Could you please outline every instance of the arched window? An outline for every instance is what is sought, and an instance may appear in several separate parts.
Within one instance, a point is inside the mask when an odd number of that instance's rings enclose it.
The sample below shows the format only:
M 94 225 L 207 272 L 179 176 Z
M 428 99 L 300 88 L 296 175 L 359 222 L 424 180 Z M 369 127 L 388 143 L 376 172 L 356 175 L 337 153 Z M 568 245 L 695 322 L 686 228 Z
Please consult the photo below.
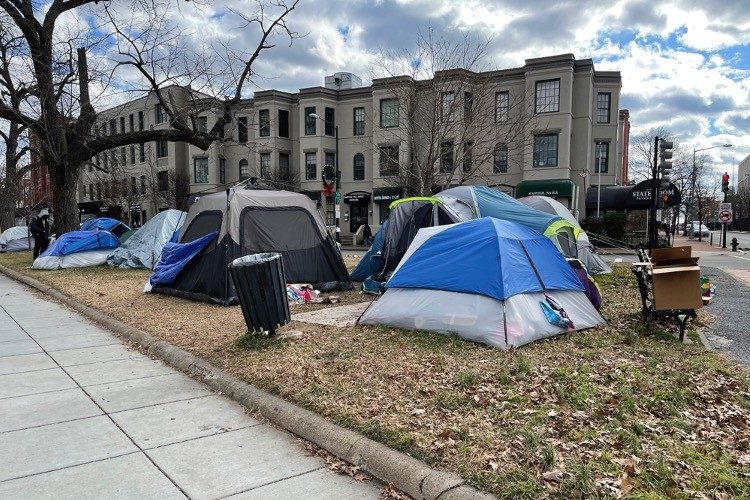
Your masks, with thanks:
M 246 159 L 241 159 L 239 162 L 239 180 L 244 180 L 250 177 L 249 167 L 248 162 Z
M 494 147 L 494 152 L 493 173 L 508 173 L 508 150 L 506 144 L 499 143 Z
M 353 164 L 353 180 L 357 181 L 361 180 L 365 180 L 365 158 L 362 153 L 358 153 L 354 155 Z

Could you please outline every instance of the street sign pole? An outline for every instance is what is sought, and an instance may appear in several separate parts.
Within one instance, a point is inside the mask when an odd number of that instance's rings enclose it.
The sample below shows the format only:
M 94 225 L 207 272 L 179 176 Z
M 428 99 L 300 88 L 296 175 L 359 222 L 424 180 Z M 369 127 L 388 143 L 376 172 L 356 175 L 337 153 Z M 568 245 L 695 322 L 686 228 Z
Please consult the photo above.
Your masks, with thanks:
M 725 222 L 721 225 L 723 226 L 722 233 L 722 248 L 725 249 L 727 248 L 727 223 Z

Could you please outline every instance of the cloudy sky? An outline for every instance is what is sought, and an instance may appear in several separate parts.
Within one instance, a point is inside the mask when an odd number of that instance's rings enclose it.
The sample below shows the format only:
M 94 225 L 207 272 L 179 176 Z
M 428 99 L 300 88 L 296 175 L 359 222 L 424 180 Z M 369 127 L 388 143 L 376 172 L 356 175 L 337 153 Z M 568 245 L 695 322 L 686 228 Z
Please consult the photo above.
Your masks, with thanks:
M 730 142 L 735 147 L 710 151 L 717 169 L 729 168 L 750 153 L 750 0 L 624 0 L 607 2 L 583 0 L 555 1 L 519 0 L 303 0 L 291 19 L 294 29 L 307 35 L 296 41 L 291 48 L 279 48 L 265 54 L 257 69 L 266 79 L 259 86 L 293 91 L 300 88 L 321 84 L 324 75 L 339 71 L 351 71 L 367 79 L 372 75 L 371 61 L 382 50 L 410 48 L 415 42 L 415 30 L 431 27 L 439 33 L 469 31 L 492 39 L 491 64 L 500 68 L 522 65 L 526 58 L 569 52 L 580 58 L 593 58 L 596 69 L 621 71 L 623 80 L 621 106 L 629 108 L 634 133 L 662 125 L 670 128 L 681 142 L 699 148 Z

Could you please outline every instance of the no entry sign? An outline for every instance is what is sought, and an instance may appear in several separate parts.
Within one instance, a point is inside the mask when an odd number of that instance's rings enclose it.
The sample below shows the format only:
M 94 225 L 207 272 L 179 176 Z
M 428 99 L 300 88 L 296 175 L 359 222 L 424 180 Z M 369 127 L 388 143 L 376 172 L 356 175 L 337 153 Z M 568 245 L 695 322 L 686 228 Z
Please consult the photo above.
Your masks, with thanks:
M 721 210 L 718 215 L 718 218 L 720 222 L 730 222 L 732 219 L 732 211 L 728 210 Z

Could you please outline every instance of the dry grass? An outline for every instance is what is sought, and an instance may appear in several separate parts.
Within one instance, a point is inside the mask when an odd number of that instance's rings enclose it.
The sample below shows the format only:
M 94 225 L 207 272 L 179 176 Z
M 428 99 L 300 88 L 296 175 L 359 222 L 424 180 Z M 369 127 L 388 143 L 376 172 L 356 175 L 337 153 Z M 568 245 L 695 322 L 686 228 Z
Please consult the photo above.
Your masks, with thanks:
M 750 497 L 750 382 L 747 371 L 696 344 L 681 345 L 662 326 L 640 324 L 635 286 L 627 269 L 619 268 L 602 282 L 609 328 L 567 335 L 506 352 L 435 334 L 374 327 L 329 328 L 293 323 L 285 328 L 305 332 L 301 339 L 277 343 L 246 335 L 239 308 L 225 308 L 140 292 L 149 273 L 104 268 L 43 272 L 29 271 L 29 256 L 0 255 L 0 262 L 38 278 L 97 308 L 205 358 L 245 380 L 309 408 L 337 422 L 436 465 L 461 474 L 476 485 L 503 498 L 641 497 L 712 498 Z

